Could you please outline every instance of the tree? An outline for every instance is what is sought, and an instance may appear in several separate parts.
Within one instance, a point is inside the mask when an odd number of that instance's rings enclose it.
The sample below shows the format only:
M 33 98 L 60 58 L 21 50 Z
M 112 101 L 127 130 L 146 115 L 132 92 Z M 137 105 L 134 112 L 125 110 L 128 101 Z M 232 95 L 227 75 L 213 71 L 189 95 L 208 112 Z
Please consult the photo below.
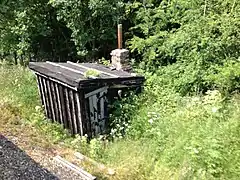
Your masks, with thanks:
M 72 39 L 76 46 L 79 55 L 83 57 L 89 57 L 86 59 L 96 58 L 107 54 L 105 53 L 110 53 L 111 50 L 116 47 L 116 28 L 117 24 L 121 21 L 123 10 L 123 2 L 118 0 L 85 0 L 81 1 L 77 0 L 71 0 L 67 1 L 59 0 L 51 0 L 50 2 L 57 10 L 58 20 L 64 21 L 69 29 L 71 29 L 72 33 Z
M 21 60 L 26 59 L 33 56 L 35 60 L 43 60 L 62 61 L 66 61 L 71 59 L 76 56 L 76 50 L 74 45 L 71 41 L 71 31 L 67 28 L 65 24 L 57 20 L 56 12 L 54 8 L 50 4 L 49 6 L 48 0 L 24 0 L 20 1 L 3 1 L 1 5 L 2 5 L 0 10 L 1 22 L 0 30 L 1 34 L 1 42 L 0 49 L 2 53 L 15 54 L 19 56 Z

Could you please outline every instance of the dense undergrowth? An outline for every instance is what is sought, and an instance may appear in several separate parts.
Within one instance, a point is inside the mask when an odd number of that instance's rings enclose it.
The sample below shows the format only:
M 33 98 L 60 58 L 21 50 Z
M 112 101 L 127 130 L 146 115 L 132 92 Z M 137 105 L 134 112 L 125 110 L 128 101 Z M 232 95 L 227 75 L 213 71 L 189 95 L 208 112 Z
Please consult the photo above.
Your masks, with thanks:
M 44 135 L 49 138 L 49 143 L 62 143 L 69 147 L 82 152 L 102 162 L 107 165 L 116 169 L 116 175 L 111 177 L 113 179 L 237 179 L 240 175 L 240 124 L 239 120 L 240 116 L 240 97 L 237 93 L 226 96 L 222 94 L 217 90 L 208 91 L 202 95 L 182 96 L 169 84 L 165 83 L 157 74 L 150 76 L 146 74 L 147 80 L 144 93 L 137 97 L 133 96 L 116 103 L 117 109 L 112 117 L 112 123 L 113 127 L 111 134 L 113 141 L 100 141 L 101 137 L 93 140 L 88 145 L 84 139 L 70 137 L 59 125 L 54 125 L 47 122 L 44 117 L 40 106 L 35 78 L 33 74 L 28 70 L 21 67 L 8 67 L 4 65 L 0 67 L 0 87 L 1 103 L 4 103 L 11 107 L 13 113 L 17 113 L 25 122 L 39 128 Z

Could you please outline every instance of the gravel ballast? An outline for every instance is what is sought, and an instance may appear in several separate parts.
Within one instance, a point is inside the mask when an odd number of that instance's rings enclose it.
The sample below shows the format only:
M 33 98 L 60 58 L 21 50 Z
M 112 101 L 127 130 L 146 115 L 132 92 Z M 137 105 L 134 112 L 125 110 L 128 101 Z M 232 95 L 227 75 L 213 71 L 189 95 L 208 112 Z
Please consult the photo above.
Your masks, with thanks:
M 36 159 L 34 160 L 16 145 L 0 134 L 0 180 L 57 180 L 83 180 L 79 175 L 67 168 L 59 164 L 55 161 L 47 154 L 39 156 L 36 163 Z

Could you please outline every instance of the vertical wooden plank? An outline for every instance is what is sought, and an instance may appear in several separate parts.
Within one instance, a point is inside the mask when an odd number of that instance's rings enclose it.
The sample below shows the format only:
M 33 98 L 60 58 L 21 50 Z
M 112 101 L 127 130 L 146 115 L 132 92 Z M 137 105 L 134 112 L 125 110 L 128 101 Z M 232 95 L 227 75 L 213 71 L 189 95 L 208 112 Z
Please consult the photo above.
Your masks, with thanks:
M 99 133 L 102 134 L 103 130 L 102 125 L 101 110 L 101 97 L 100 96 L 101 92 L 97 93 L 97 118 L 99 129 Z
M 50 87 L 52 95 L 53 109 L 54 109 L 55 119 L 53 119 L 57 122 L 60 122 L 59 114 L 59 110 L 58 106 L 56 93 L 55 86 L 55 82 L 51 81 L 50 82 Z
M 69 96 L 71 103 L 71 108 L 72 120 L 73 130 L 73 134 L 77 134 L 78 132 L 77 122 L 76 117 L 76 112 L 75 107 L 76 109 L 74 101 L 74 94 L 72 90 L 69 90 Z
M 76 106 L 76 118 L 79 130 L 79 131 L 78 133 L 82 136 L 84 136 L 83 130 L 83 126 L 82 119 L 83 121 L 82 115 L 80 102 L 81 100 L 78 92 L 73 93 L 75 94 Z
M 47 85 L 46 80 L 45 78 L 42 78 L 43 86 L 44 93 L 45 95 L 46 103 L 47 117 L 47 118 L 52 119 L 52 114 L 49 100 L 50 98 L 49 97 L 49 93 L 47 89 Z
M 105 121 L 105 115 L 104 111 L 105 111 L 104 103 L 104 99 L 105 93 L 107 91 L 102 91 L 104 92 L 100 92 L 100 126 L 101 132 L 105 131 L 106 130 L 105 123 L 106 119 Z
M 58 106 L 59 116 L 59 122 L 60 124 L 64 124 L 63 119 L 63 115 L 61 101 L 60 92 L 58 83 L 55 83 L 56 97 L 57 102 Z
M 97 103 L 98 99 L 96 95 L 93 95 L 92 98 L 93 107 L 94 115 L 94 120 L 93 120 L 95 128 L 95 135 L 98 135 L 100 133 L 100 129 L 98 119 L 98 110 Z
M 38 84 L 41 94 L 42 105 L 44 106 L 45 115 L 48 117 L 48 114 L 46 100 L 46 96 L 44 90 L 42 78 L 41 76 L 37 75 L 38 80 Z
M 108 123 L 108 116 L 109 118 L 108 111 L 108 105 L 109 101 L 108 96 L 108 91 L 107 89 L 104 93 L 103 91 L 103 105 L 102 109 L 103 107 L 102 113 L 103 111 L 104 123 L 104 131 L 106 131 Z
M 51 119 L 53 122 L 56 121 L 56 117 L 53 103 L 53 97 L 50 84 L 50 80 L 47 79 L 46 81 L 47 87 L 47 89 L 49 96 L 50 107 L 52 115 L 52 119 Z
M 94 113 L 95 115 L 94 111 L 93 102 L 93 96 L 91 96 L 87 99 L 89 99 L 89 115 L 90 121 L 91 131 L 91 135 L 94 136 L 95 136 L 96 129 L 95 128 Z
M 66 103 L 66 99 L 64 93 L 65 95 L 64 88 L 63 86 L 59 84 L 58 86 L 59 88 L 60 102 L 61 106 L 62 116 L 63 124 L 64 128 L 69 128 L 69 124 L 68 122 Z
M 66 101 L 66 108 L 67 114 L 66 112 L 67 116 L 67 120 L 69 125 L 69 127 L 71 134 L 74 134 L 73 126 L 72 121 L 72 116 L 70 104 L 70 100 L 68 90 L 65 86 L 64 91 L 64 93 Z
M 83 116 L 81 116 L 82 120 L 81 122 L 82 122 L 83 132 L 84 136 L 86 133 L 90 139 L 92 136 L 92 129 L 91 124 L 90 111 L 89 98 L 85 98 L 85 92 L 83 91 L 79 93 L 80 99 L 80 100 L 81 115 Z
M 40 83 L 41 85 L 40 78 L 37 74 L 37 83 L 39 95 L 41 100 L 41 104 L 44 106 L 43 96 L 42 89 Z
M 105 129 L 106 131 L 109 122 L 109 118 L 108 109 L 109 99 L 108 90 L 106 90 L 106 92 L 104 94 L 104 107 L 103 105 L 104 111 L 104 119 Z

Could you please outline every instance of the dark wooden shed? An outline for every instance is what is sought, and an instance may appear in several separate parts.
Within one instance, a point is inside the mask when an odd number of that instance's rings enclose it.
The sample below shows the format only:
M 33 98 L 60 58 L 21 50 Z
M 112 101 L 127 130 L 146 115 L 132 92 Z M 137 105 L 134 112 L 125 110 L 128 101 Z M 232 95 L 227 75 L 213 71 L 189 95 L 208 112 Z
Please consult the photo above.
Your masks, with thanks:
M 81 63 L 81 64 L 70 62 L 64 63 L 42 62 L 31 62 L 28 67 L 34 71 L 37 76 L 38 86 L 41 100 L 45 110 L 46 116 L 54 122 L 57 122 L 61 124 L 73 134 L 88 135 L 88 137 L 92 137 L 104 133 L 108 125 L 108 109 L 107 111 L 109 96 L 109 92 L 116 92 L 120 89 L 125 88 L 138 88 L 142 86 L 145 78 L 141 76 L 134 76 L 130 73 L 123 71 L 112 70 L 111 68 L 100 64 L 90 63 Z M 97 72 L 98 76 L 86 76 L 90 71 Z M 117 93 L 111 93 L 112 96 Z

